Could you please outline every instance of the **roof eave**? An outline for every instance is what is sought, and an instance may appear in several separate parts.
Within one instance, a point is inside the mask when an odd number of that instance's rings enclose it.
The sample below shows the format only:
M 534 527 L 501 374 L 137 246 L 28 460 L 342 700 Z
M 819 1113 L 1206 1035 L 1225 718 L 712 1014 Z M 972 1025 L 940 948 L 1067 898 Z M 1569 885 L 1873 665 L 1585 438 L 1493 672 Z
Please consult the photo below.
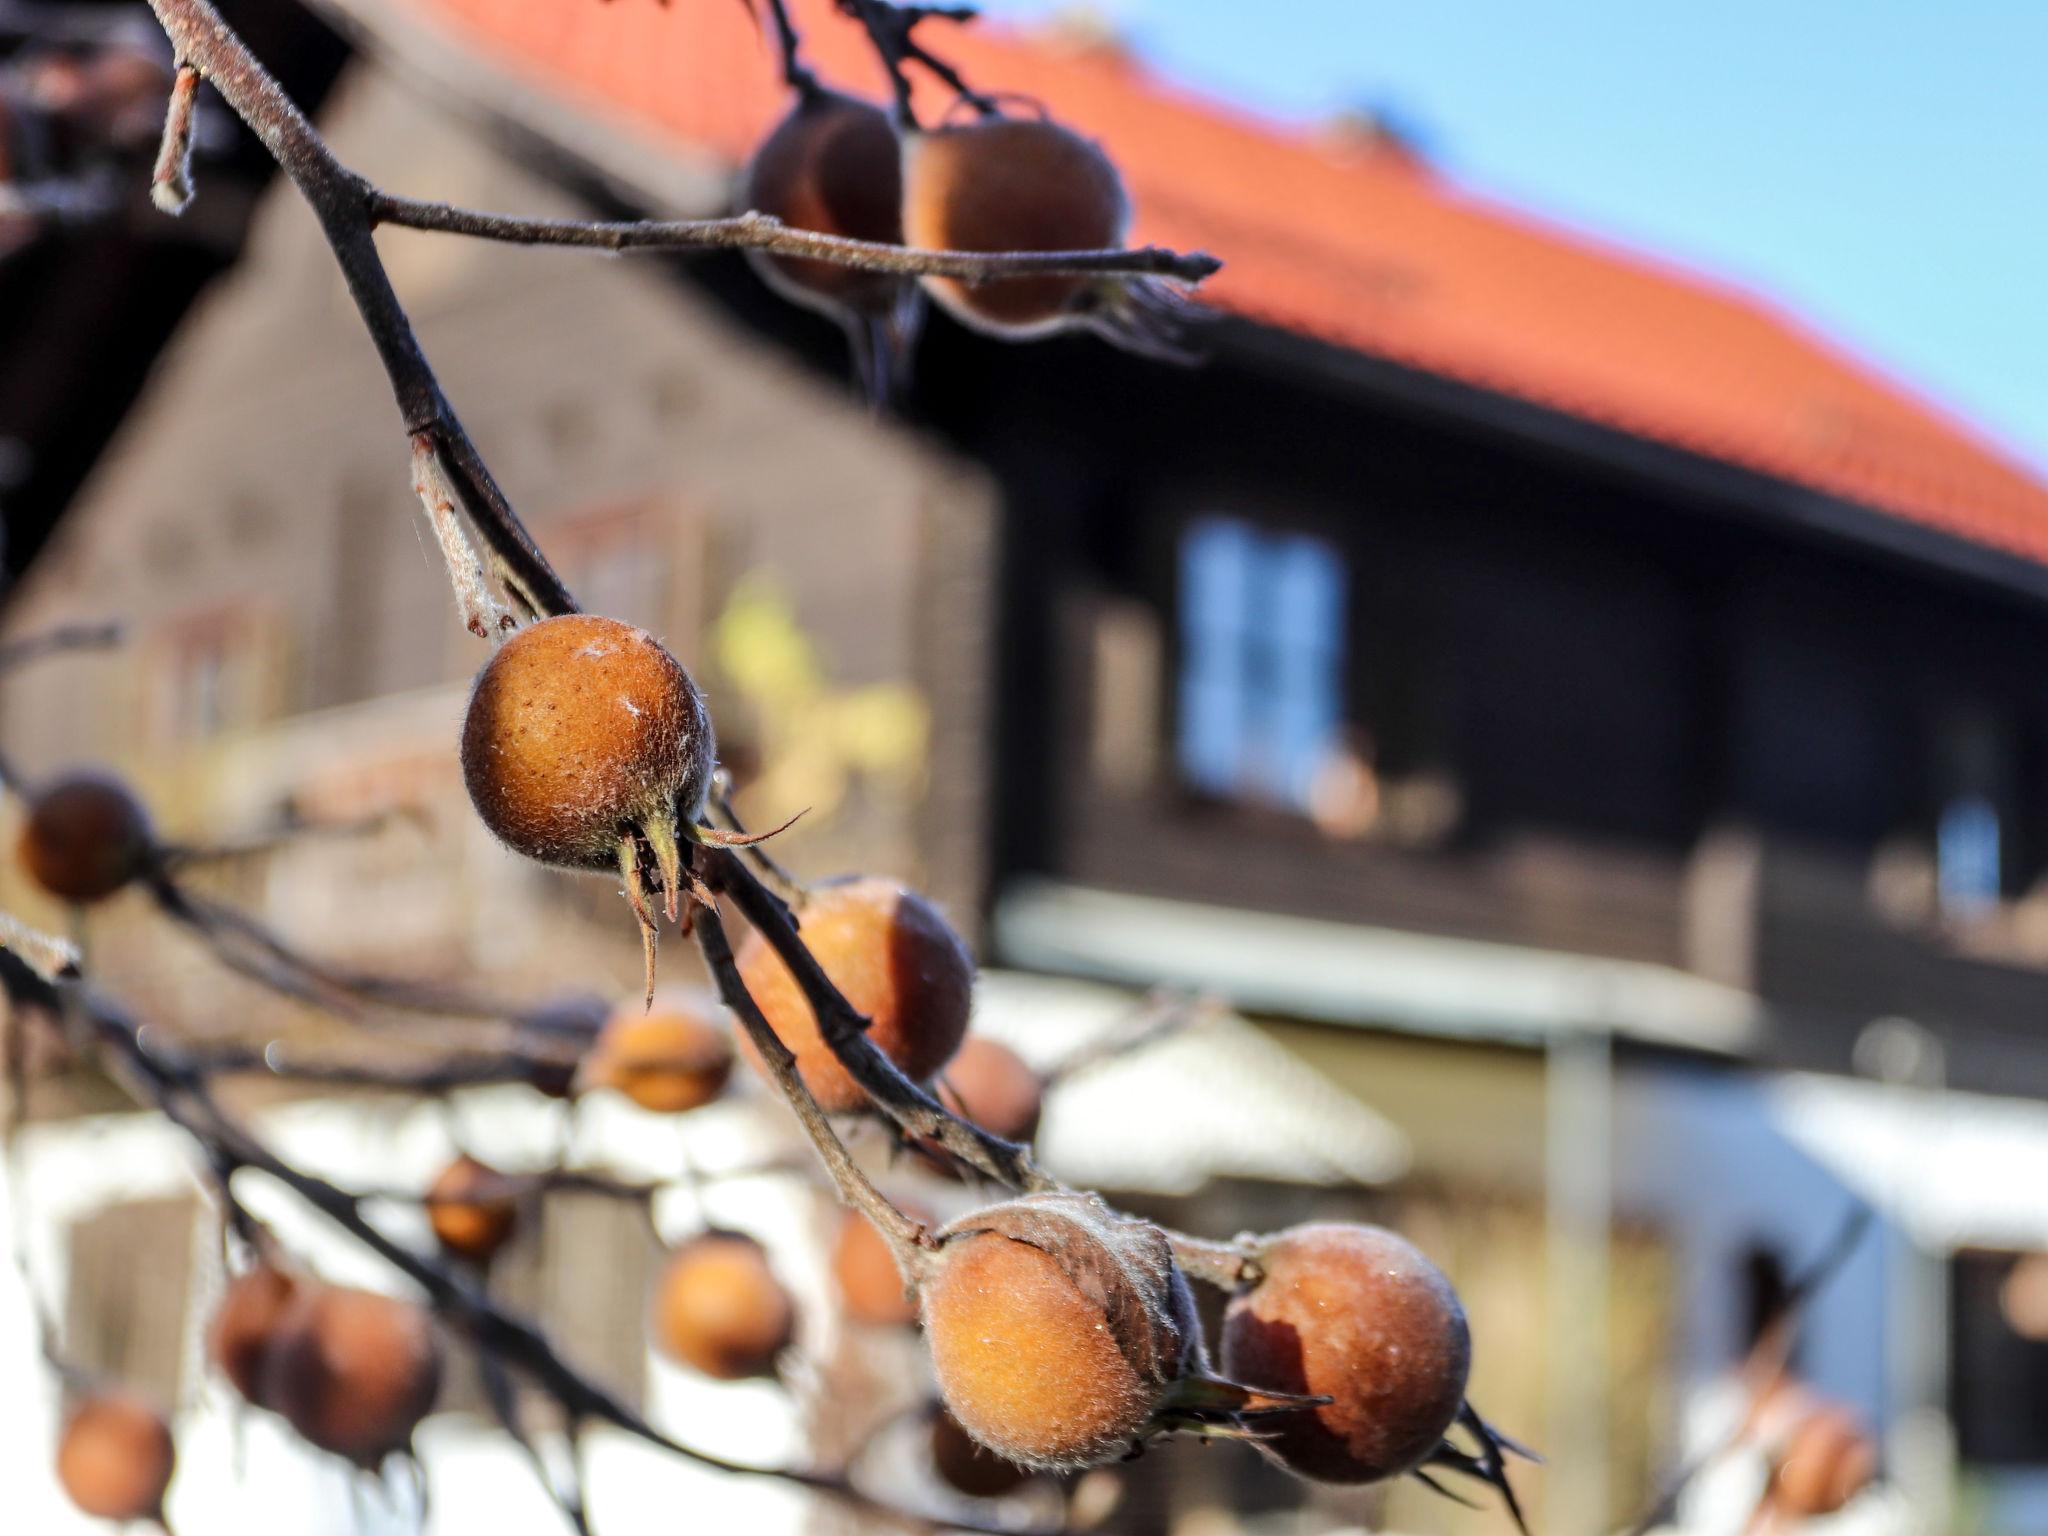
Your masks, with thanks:
M 1681 496 L 1704 512 L 1763 527 L 1788 529 L 2038 602 L 2048 602 L 2048 564 L 1910 520 L 1898 514 L 1556 409 L 1294 332 L 1236 318 L 1218 327 L 1213 350 L 1248 367 L 1285 372 L 1432 422 L 1451 421 L 1479 429 L 1556 460 L 1596 466 L 1623 480 Z

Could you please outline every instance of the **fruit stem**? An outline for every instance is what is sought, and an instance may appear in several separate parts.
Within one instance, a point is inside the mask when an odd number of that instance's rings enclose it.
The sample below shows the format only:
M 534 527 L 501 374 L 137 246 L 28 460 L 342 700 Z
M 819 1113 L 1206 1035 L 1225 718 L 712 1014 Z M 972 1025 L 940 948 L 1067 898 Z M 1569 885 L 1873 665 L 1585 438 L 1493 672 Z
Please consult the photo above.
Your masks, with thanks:
M 639 830 L 654 854 L 663 898 L 663 911 L 670 922 L 677 922 L 680 916 L 680 891 L 682 886 L 681 859 L 676 820 L 671 810 L 665 807 L 642 819 Z
M 650 1010 L 655 987 L 656 965 L 659 938 L 658 928 L 647 903 L 645 886 L 638 859 L 638 837 L 630 832 L 619 840 L 619 860 L 626 896 L 640 927 L 644 954 L 644 1006 Z
M 831 1177 L 843 1203 L 861 1212 L 885 1240 L 907 1287 L 915 1291 L 929 1271 L 937 1246 L 927 1226 L 889 1202 L 854 1160 L 797 1070 L 795 1056 L 775 1033 L 742 980 L 718 911 L 713 909 L 701 914 L 694 930 L 708 969 L 717 981 L 722 998 L 739 1019 L 776 1086 L 804 1128 Z

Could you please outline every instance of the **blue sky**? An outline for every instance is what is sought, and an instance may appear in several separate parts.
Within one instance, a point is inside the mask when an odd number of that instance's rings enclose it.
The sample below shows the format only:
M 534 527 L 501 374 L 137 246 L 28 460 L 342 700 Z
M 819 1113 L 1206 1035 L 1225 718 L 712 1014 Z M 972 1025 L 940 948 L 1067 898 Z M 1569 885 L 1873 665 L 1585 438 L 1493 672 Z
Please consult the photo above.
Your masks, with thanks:
M 1819 328 L 1969 419 L 2041 468 L 2048 469 L 2048 0 L 1313 0 L 1113 0 L 1102 8 L 1160 69 L 1192 84 L 1287 117 L 1312 118 L 1358 103 L 1382 103 L 1420 128 L 1437 163 L 1476 190 L 1739 282 L 1803 314 Z M 986 0 L 990 14 L 1027 18 L 1060 8 L 1056 0 Z

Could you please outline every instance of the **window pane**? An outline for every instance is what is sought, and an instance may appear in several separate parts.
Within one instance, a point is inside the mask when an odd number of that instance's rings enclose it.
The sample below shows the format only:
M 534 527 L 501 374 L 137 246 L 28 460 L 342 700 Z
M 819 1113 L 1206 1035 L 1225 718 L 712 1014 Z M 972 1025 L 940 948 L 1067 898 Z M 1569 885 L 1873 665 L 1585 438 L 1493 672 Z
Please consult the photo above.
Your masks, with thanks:
M 1343 570 L 1333 549 L 1318 539 L 1263 533 L 1240 521 L 1210 518 L 1192 524 L 1182 542 L 1179 757 L 1183 775 L 1198 789 L 1304 808 L 1314 774 L 1340 723 L 1344 620 Z
M 1263 787 L 1285 803 L 1304 808 L 1314 772 L 1334 738 L 1340 717 L 1343 614 L 1341 572 L 1333 552 L 1320 541 L 1296 537 L 1274 542 L 1268 566 L 1272 597 L 1268 606 L 1274 622 L 1269 761 L 1273 771 Z
M 1999 818 L 1992 804 L 1983 796 L 1970 796 L 1951 802 L 1941 815 L 1937 831 L 1939 889 L 1943 905 L 1951 911 L 1971 912 L 1996 904 L 2001 890 L 2001 845 Z
M 1178 754 L 1184 776 L 1196 787 L 1215 793 L 1233 792 L 1242 772 L 1247 732 L 1249 654 L 1245 642 L 1253 544 L 1250 530 L 1241 523 L 1207 518 L 1193 525 L 1184 537 L 1181 550 L 1180 595 L 1181 667 L 1179 694 Z

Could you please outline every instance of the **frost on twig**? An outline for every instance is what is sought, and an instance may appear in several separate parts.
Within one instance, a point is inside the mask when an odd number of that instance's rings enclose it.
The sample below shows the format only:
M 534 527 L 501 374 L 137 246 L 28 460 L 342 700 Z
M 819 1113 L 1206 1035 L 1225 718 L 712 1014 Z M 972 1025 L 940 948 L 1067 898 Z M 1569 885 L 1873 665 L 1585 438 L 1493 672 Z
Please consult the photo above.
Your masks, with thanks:
M 455 490 L 436 444 L 428 432 L 413 434 L 414 487 L 434 528 L 465 625 L 480 638 L 499 640 L 518 622 L 493 592 L 486 570 L 461 522 Z
M 201 76 L 190 64 L 179 63 L 169 98 L 162 138 L 151 181 L 150 196 L 157 209 L 172 216 L 181 215 L 195 195 L 191 171 L 196 107 Z
M 81 957 L 76 947 L 66 940 L 44 933 L 25 924 L 8 914 L 0 911 L 0 947 L 12 952 L 45 981 L 54 981 L 58 976 L 76 969 Z

